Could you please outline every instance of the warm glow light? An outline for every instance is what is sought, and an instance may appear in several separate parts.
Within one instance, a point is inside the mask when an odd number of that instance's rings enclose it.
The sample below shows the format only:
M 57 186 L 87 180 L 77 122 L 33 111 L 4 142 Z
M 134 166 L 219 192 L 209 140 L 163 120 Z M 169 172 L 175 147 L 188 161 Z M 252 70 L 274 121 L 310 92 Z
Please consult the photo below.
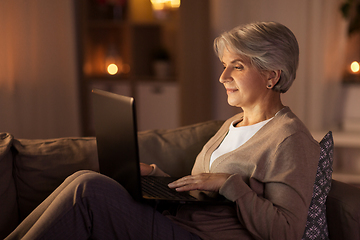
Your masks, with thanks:
M 163 10 L 171 8 L 179 8 L 181 3 L 181 0 L 151 0 L 152 6 L 155 11 Z
M 179 8 L 181 4 L 180 0 L 172 0 L 171 3 L 171 7 L 174 8 Z
M 360 71 L 360 67 L 359 62 L 355 61 L 353 62 L 352 62 L 350 67 L 352 72 L 355 73 L 359 72 Z
M 116 64 L 112 63 L 113 64 L 109 64 L 107 68 L 107 70 L 110 75 L 114 75 L 118 72 L 118 68 Z

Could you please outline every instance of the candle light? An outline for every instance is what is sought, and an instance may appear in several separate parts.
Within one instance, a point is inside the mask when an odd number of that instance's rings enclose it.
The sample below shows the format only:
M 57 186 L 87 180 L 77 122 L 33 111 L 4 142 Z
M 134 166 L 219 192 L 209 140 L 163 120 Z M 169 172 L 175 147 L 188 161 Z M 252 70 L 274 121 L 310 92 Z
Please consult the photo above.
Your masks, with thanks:
M 354 73 L 358 73 L 360 71 L 360 67 L 359 62 L 355 61 L 353 61 L 350 66 L 350 68 L 353 74 Z
M 107 70 L 110 75 L 114 75 L 117 74 L 118 70 L 119 70 L 118 66 L 114 63 L 112 63 L 108 65 Z

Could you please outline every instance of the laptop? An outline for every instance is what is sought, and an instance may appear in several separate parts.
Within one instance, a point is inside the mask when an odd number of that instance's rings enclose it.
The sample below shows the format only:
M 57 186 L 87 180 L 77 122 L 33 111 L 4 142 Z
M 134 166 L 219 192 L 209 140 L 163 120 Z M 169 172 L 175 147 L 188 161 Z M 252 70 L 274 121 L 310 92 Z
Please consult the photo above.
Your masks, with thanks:
M 167 184 L 175 180 L 174 178 L 168 177 L 140 176 L 140 166 L 137 131 L 135 104 L 134 98 L 120 95 L 102 90 L 94 89 L 92 93 L 94 121 L 95 125 L 95 132 L 97 144 L 100 174 L 101 173 L 112 178 L 121 184 L 129 193 L 137 201 L 155 200 L 177 202 L 183 203 L 188 202 L 207 202 L 222 203 L 231 202 L 219 194 L 217 197 L 210 197 L 202 191 L 178 192 L 168 187 Z

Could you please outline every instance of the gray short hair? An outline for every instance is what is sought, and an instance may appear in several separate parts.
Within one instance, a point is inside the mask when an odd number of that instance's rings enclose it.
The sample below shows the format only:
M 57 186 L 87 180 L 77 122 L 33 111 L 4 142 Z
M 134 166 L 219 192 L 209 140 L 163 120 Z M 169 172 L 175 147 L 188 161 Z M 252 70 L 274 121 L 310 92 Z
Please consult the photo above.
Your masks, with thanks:
M 295 79 L 299 60 L 299 47 L 296 38 L 290 29 L 283 25 L 275 22 L 259 22 L 257 23 L 252 23 L 237 27 L 227 32 L 225 32 L 215 39 L 214 44 L 215 51 L 219 58 L 222 59 L 222 55 L 225 48 L 238 54 L 249 58 L 252 64 L 257 67 L 260 71 L 265 70 L 281 70 L 280 79 L 273 89 L 282 93 L 285 93 L 290 87 Z

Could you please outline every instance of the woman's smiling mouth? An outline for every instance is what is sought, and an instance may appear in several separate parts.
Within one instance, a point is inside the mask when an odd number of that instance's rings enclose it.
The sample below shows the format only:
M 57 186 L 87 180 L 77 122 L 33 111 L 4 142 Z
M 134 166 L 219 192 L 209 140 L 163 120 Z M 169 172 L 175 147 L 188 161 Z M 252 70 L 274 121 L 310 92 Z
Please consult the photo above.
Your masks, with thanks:
M 226 88 L 227 95 L 228 94 L 230 94 L 237 91 L 239 90 L 235 88 Z

